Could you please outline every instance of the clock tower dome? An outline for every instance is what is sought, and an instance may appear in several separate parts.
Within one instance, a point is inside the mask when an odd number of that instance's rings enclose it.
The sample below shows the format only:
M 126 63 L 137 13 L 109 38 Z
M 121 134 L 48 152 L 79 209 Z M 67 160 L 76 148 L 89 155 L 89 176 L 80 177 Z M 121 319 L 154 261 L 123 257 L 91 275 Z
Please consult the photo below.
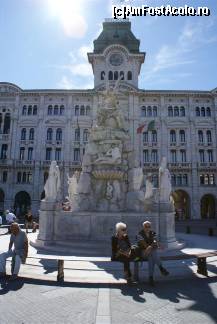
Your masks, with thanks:
M 134 35 L 131 30 L 131 22 L 128 20 L 122 20 L 106 19 L 103 25 L 103 29 L 100 35 L 94 42 L 94 49 L 93 53 L 88 53 L 88 57 L 89 61 L 92 65 L 94 76 L 94 87 L 98 87 L 108 80 L 111 81 L 115 81 L 120 79 L 138 88 L 138 77 L 140 73 L 142 63 L 144 63 L 145 57 L 145 53 L 139 51 L 140 42 Z

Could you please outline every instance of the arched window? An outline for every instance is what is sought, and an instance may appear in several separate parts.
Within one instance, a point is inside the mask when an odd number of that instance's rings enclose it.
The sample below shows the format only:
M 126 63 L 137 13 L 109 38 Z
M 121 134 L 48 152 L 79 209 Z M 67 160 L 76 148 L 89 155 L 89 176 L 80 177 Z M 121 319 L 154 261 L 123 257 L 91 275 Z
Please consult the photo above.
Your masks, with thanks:
M 62 141 L 62 129 L 60 128 L 58 128 L 56 132 L 56 140 L 58 141 Z
M 21 131 L 21 140 L 26 140 L 26 128 L 23 128 Z
M 85 129 L 83 133 L 83 142 L 88 142 L 88 139 L 89 133 L 87 129 Z
M 80 109 L 80 115 L 83 116 L 85 115 L 85 108 L 83 104 Z
M 210 107 L 207 107 L 206 110 L 206 116 L 209 117 L 211 116 L 211 112 Z
M 198 107 L 196 107 L 196 116 L 199 117 L 200 115 L 200 108 Z
M 169 106 L 168 109 L 168 115 L 169 117 L 173 117 L 173 110 L 172 106 Z
M 204 139 L 203 137 L 203 133 L 200 129 L 198 132 L 198 141 L 201 143 L 203 143 Z
M 120 74 L 120 79 L 123 80 L 124 80 L 124 71 L 121 71 Z
M 6 144 L 2 144 L 1 151 L 0 159 L 7 159 L 7 155 L 8 145 Z
M 205 117 L 205 108 L 203 107 L 201 107 L 201 116 L 204 117 Z
M 54 108 L 54 115 L 58 115 L 58 105 L 55 105 Z
M 10 128 L 11 120 L 10 113 L 6 113 L 5 115 L 4 122 L 3 134 L 9 134 L 10 132 Z
M 177 116 L 175 117 L 179 116 L 179 109 L 176 105 L 174 108 L 174 116 Z
M 185 131 L 184 130 L 180 130 L 179 135 L 181 144 L 182 143 L 186 142 L 185 141 Z
M 86 115 L 89 116 L 90 114 L 90 106 L 88 106 L 90 105 L 86 106 Z
M 150 117 L 152 116 L 152 110 L 151 106 L 148 106 L 147 111 L 147 116 Z
M 183 117 L 185 116 L 185 107 L 181 106 L 183 107 L 180 107 L 180 116 Z
M 212 134 L 210 130 L 208 130 L 207 133 L 207 143 L 211 143 L 212 141 Z
M 144 143 L 148 143 L 148 132 L 146 131 L 147 132 L 143 132 L 143 141 Z
M 153 108 L 153 116 L 156 117 L 157 117 L 157 107 L 155 105 Z
M 20 173 L 19 171 L 17 174 L 17 183 L 21 183 L 22 175 L 21 171 Z
M 78 129 L 75 129 L 75 141 L 76 141 L 80 142 L 80 128 L 76 128 Z
M 75 116 L 79 116 L 79 106 L 77 104 L 75 107 Z
M 175 143 L 176 141 L 176 134 L 175 130 L 171 130 L 170 133 L 170 141 L 171 143 Z
M 142 106 L 141 111 L 141 117 L 146 117 L 146 107 L 144 106 Z
M 33 115 L 37 115 L 37 105 L 34 105 L 33 110 Z
M 152 141 L 153 143 L 157 143 L 157 132 L 158 131 L 154 130 L 152 132 Z
M 53 132 L 52 128 L 48 128 L 47 133 L 47 140 L 51 141 L 53 136 Z
M 114 80 L 118 80 L 118 71 L 115 71 L 114 74 Z
M 64 105 L 61 105 L 60 108 L 60 115 L 64 115 L 64 111 L 65 109 Z
M 109 71 L 108 78 L 109 80 L 113 80 L 113 72 L 111 71 Z
M 101 80 L 105 80 L 105 71 L 102 71 L 101 74 Z
M 48 108 L 48 115 L 52 115 L 53 109 L 52 105 L 49 105 Z
M 27 177 L 26 176 L 26 172 L 23 172 L 22 177 L 22 183 L 26 183 Z
M 32 106 L 30 106 L 32 105 L 28 106 L 28 115 L 32 115 Z
M 204 163 L 205 161 L 205 155 L 204 150 L 199 150 L 199 159 L 201 163 Z
M 27 107 L 28 106 L 24 105 L 22 111 L 22 115 L 26 115 L 27 113 Z
M 127 76 L 127 80 L 132 80 L 132 72 L 130 71 L 128 71 Z
M 29 132 L 29 140 L 34 140 L 34 128 L 31 128 Z

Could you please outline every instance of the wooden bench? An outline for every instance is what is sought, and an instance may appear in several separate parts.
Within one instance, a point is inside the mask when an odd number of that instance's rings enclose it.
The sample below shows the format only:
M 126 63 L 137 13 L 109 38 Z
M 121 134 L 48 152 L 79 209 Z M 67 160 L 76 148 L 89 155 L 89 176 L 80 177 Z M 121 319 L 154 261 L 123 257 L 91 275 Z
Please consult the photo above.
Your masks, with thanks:
M 196 258 L 197 260 L 197 273 L 206 276 L 208 276 L 206 259 L 209 257 L 212 257 L 217 256 L 217 251 L 212 251 L 214 252 L 209 252 L 197 254 L 183 254 L 171 256 L 162 256 L 161 259 L 163 261 L 182 260 L 192 259 Z M 139 281 L 139 263 L 140 261 L 143 262 L 147 261 L 147 259 L 142 259 L 139 261 L 134 261 L 134 279 L 137 281 Z
M 164 261 L 171 261 L 193 259 L 197 258 L 197 273 L 206 276 L 208 276 L 207 268 L 207 264 L 206 260 L 208 257 L 212 257 L 217 256 L 217 251 L 212 251 L 214 252 L 209 252 L 197 254 L 184 254 L 169 256 L 161 256 L 161 260 Z M 37 258 L 37 259 L 48 260 L 56 260 L 57 262 L 57 281 L 60 282 L 64 282 L 64 261 L 80 261 L 76 258 L 68 256 L 48 255 L 37 255 Z M 141 259 L 137 261 L 131 261 L 134 265 L 133 272 L 133 276 L 135 281 L 139 281 L 139 263 L 142 262 L 147 262 L 147 259 Z M 99 263 L 108 262 L 120 262 L 118 261 L 111 261 L 110 258 L 106 257 L 102 258 L 94 257 L 88 257 L 81 261 L 94 262 L 101 262 Z M 35 259 L 36 257 L 36 256 L 30 256 L 26 258 L 28 259 Z

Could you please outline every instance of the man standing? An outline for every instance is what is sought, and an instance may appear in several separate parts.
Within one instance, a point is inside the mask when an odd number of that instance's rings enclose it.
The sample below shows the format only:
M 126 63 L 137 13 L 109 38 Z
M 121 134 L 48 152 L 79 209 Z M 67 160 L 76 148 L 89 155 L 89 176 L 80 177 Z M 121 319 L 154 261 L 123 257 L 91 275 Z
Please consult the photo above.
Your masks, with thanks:
M 25 263 L 28 253 L 28 241 L 26 233 L 20 229 L 19 225 L 17 223 L 13 223 L 11 226 L 11 234 L 9 246 L 8 251 L 4 253 L 0 254 L 0 277 L 5 277 L 6 275 L 6 259 L 10 257 L 12 257 L 12 264 L 11 271 L 12 273 L 11 280 L 13 280 L 17 279 L 21 263 Z M 12 249 L 13 244 L 14 245 L 14 249 L 12 251 Z

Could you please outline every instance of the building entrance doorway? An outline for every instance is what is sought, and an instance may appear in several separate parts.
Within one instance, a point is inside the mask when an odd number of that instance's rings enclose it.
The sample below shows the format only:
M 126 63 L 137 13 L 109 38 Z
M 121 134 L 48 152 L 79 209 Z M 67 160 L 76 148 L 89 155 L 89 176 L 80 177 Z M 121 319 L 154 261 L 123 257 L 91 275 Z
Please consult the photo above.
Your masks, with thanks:
M 17 193 L 15 197 L 14 210 L 17 217 L 21 217 L 25 215 L 28 210 L 31 209 L 31 199 L 30 195 L 26 192 L 25 191 L 21 191 Z
M 4 203 L 5 195 L 3 190 L 1 188 L 0 190 L 0 213 L 3 213 L 4 211 Z
M 200 209 L 201 211 L 201 218 L 204 219 L 214 219 L 216 214 L 216 205 L 215 198 L 214 196 L 210 194 L 205 194 L 201 199 Z

